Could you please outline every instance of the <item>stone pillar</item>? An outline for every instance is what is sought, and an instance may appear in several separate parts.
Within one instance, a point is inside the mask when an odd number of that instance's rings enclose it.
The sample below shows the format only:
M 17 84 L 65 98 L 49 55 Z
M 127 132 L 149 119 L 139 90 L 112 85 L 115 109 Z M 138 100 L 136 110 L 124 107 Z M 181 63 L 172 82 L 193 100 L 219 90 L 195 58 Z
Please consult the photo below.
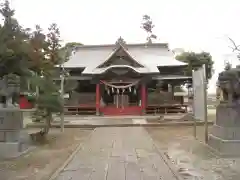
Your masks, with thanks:
M 100 115 L 100 84 L 98 84 L 100 83 L 96 84 L 96 115 Z
M 240 113 L 240 105 L 230 104 L 226 103 L 223 103 L 219 104 L 216 110 L 216 121 L 209 135 L 209 137 L 208 144 L 215 149 L 220 153 L 223 155 L 240 155 L 240 150 L 239 152 L 240 146 L 240 119 L 239 121 Z
M 145 114 L 146 106 L 146 96 L 147 98 L 146 93 L 146 86 L 147 85 L 143 84 L 141 86 L 141 105 L 143 114 Z

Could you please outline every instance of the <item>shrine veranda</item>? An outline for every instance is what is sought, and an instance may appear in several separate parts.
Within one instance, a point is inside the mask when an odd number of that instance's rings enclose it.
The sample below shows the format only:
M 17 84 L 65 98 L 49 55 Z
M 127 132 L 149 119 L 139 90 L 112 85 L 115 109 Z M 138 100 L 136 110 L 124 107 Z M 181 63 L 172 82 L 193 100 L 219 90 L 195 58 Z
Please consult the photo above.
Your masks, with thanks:
M 192 77 L 184 76 L 183 71 L 187 64 L 176 60 L 173 53 L 169 48 L 167 43 L 139 44 L 126 44 L 121 37 L 115 44 L 103 45 L 85 45 L 77 47 L 68 61 L 62 65 L 70 74 L 65 80 L 78 80 L 78 87 L 72 92 L 68 93 L 65 102 L 66 113 L 73 114 L 85 114 L 108 115 L 136 115 L 156 113 L 186 112 L 186 106 L 183 101 L 183 96 L 174 96 L 174 86 L 180 85 L 187 81 L 191 81 Z

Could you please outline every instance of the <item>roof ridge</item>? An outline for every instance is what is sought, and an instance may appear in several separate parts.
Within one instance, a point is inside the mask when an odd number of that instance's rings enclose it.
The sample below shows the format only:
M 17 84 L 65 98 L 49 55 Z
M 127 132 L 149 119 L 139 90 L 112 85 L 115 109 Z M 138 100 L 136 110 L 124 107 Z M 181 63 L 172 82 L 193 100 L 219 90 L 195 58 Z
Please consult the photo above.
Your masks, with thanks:
M 150 44 L 146 43 L 131 43 L 133 44 L 129 43 L 129 44 L 127 43 L 123 46 L 130 47 L 135 47 L 133 46 L 138 47 L 160 47 L 169 48 L 169 47 L 168 43 L 154 43 Z M 93 45 L 89 44 L 89 45 L 84 44 L 86 45 L 77 46 L 76 45 L 75 50 L 83 48 L 94 48 L 109 47 L 116 47 L 116 44 L 97 44 Z

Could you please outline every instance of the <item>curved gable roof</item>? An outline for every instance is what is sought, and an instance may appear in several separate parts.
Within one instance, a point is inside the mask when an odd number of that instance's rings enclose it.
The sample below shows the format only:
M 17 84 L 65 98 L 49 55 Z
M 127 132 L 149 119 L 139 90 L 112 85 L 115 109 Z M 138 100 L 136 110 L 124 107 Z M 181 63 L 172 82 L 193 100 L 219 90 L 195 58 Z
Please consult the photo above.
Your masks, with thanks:
M 103 65 L 110 60 L 111 60 L 111 59 L 121 48 L 128 57 L 129 59 L 130 57 L 130 60 L 134 61 L 138 66 L 143 67 L 145 66 L 140 63 L 142 62 L 140 62 L 136 59 L 131 56 L 131 55 L 128 51 L 123 45 L 119 44 L 119 45 L 109 56 L 104 62 L 97 66 L 97 68 L 99 68 Z
M 183 66 L 188 64 L 179 61 L 174 58 L 174 54 L 169 50 L 167 44 L 160 43 L 150 44 L 149 45 L 143 44 L 126 44 L 126 48 L 122 47 L 128 54 L 134 60 L 145 68 L 144 72 L 159 72 L 157 67 L 164 66 Z M 90 74 L 96 72 L 99 66 L 105 62 L 113 55 L 116 49 L 114 51 L 115 44 L 111 45 L 97 45 L 89 46 L 91 45 L 82 46 L 77 48 L 75 53 L 69 58 L 69 61 L 65 62 L 64 65 L 65 68 L 85 68 L 83 73 Z

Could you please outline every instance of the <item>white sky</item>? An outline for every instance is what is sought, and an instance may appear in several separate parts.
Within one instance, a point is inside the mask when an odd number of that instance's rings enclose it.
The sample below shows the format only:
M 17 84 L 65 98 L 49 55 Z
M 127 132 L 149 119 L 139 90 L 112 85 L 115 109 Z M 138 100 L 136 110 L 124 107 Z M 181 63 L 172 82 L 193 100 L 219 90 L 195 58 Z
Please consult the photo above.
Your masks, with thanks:
M 62 39 L 66 42 L 80 42 L 84 44 L 95 44 L 114 43 L 120 35 L 129 43 L 138 42 L 144 42 L 146 38 L 146 34 L 140 27 L 142 15 L 147 14 L 151 16 L 155 25 L 154 32 L 158 37 L 158 42 L 168 42 L 171 48 L 183 48 L 186 50 L 200 51 L 201 50 L 209 51 L 212 55 L 215 62 L 215 66 L 216 72 L 210 84 L 210 91 L 214 91 L 217 75 L 223 67 L 224 59 L 228 59 L 235 64 L 238 63 L 234 55 L 232 55 L 231 51 L 228 47 L 230 44 L 226 37 L 227 36 L 231 37 L 240 44 L 240 26 L 239 22 L 240 12 L 240 0 L 121 0 L 119 1 L 113 0 L 23 0 L 10 0 L 13 6 L 16 10 L 16 16 L 22 25 L 31 28 L 38 24 L 45 29 L 53 22 L 57 23 L 60 27 Z

